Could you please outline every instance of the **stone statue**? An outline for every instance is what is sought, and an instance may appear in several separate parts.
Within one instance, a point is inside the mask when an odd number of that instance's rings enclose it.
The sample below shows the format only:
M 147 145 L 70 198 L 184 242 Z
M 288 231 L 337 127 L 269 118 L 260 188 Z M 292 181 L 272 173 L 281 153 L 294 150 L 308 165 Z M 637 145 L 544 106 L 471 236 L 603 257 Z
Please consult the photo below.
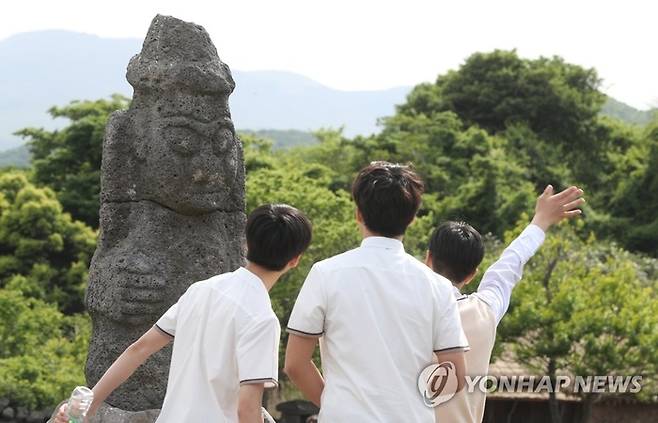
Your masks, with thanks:
M 228 97 L 235 87 L 229 68 L 221 61 L 206 31 L 200 26 L 170 17 L 157 15 L 153 20 L 140 53 L 132 58 L 128 66 L 127 79 L 134 89 L 133 102 L 128 110 L 114 113 L 108 122 L 103 148 L 99 242 L 91 264 L 86 302 L 94 326 L 86 368 L 87 383 L 92 387 L 122 351 L 152 326 L 157 319 L 196 281 L 237 268 L 243 262 L 244 204 L 244 166 L 241 143 L 236 137 L 228 106 Z M 138 411 L 160 408 L 165 393 L 171 349 L 165 348 L 150 359 L 123 385 L 107 399 L 113 410 Z

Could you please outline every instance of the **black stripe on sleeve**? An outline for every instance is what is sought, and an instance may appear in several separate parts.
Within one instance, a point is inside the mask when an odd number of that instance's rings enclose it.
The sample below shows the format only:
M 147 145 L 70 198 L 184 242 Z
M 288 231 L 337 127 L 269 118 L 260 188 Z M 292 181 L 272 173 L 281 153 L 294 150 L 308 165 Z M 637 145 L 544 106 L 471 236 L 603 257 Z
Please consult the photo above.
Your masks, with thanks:
M 242 380 L 240 381 L 240 385 L 247 384 L 254 384 L 265 383 L 269 382 L 273 383 L 275 387 L 278 386 L 278 382 L 276 379 L 270 378 L 257 378 L 255 379 L 248 379 Z
M 313 333 L 307 332 L 287 327 L 286 330 L 289 333 L 305 337 L 315 337 L 313 338 L 321 337 L 324 333 L 325 332 Z
M 445 352 L 456 351 L 460 350 L 466 352 L 470 350 L 470 346 L 466 345 L 468 346 L 460 346 L 447 348 L 436 350 L 434 350 L 434 353 L 441 353 Z
M 175 336 L 161 328 L 159 325 L 155 324 L 154 327 L 158 329 L 161 332 L 166 335 L 170 336 L 171 338 L 175 338 Z

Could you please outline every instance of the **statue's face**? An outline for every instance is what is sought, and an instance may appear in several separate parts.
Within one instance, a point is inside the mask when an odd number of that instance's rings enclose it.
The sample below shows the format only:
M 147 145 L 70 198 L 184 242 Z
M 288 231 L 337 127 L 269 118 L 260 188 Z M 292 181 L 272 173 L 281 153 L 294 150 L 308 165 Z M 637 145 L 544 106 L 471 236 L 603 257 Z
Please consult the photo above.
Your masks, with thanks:
M 146 159 L 144 177 L 144 183 L 149 187 L 147 190 L 156 202 L 178 212 L 191 215 L 205 213 L 216 210 L 234 210 L 231 194 L 235 186 L 239 167 L 238 147 L 233 126 L 229 118 L 228 111 L 216 97 L 172 93 L 159 100 L 154 110 L 156 117 L 150 122 L 158 122 L 149 131 L 150 135 L 146 141 L 148 147 L 144 155 Z

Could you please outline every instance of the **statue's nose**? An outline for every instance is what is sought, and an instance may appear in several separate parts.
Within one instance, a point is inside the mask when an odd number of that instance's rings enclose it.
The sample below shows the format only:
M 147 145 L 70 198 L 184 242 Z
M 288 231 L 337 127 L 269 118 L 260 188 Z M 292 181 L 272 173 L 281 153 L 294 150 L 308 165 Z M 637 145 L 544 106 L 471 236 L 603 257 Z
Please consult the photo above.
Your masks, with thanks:
M 204 151 L 196 157 L 193 162 L 193 166 L 192 179 L 195 184 L 204 184 L 217 183 L 221 182 L 220 170 L 220 162 L 217 156 L 216 156 L 210 152 Z
M 122 275 L 125 275 L 124 284 L 129 287 L 156 290 L 160 289 L 166 285 L 166 281 L 158 275 L 156 266 L 152 263 L 152 259 L 142 252 L 139 252 L 132 255 L 123 261 L 120 267 L 123 271 Z
M 201 184 L 207 183 L 209 179 L 208 172 L 207 172 L 202 169 L 197 169 L 193 172 L 192 177 L 194 183 Z
M 140 275 L 146 275 L 154 273 L 155 268 L 150 262 L 149 257 L 145 254 L 140 251 L 120 260 L 119 261 L 121 268 L 130 273 Z

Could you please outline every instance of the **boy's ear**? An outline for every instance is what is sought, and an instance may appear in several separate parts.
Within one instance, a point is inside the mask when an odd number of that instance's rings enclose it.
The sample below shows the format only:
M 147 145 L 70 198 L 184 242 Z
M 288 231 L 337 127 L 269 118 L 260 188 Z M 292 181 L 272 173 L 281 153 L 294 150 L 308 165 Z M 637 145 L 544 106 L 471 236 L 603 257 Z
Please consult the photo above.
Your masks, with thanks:
M 290 269 L 296 268 L 298 266 L 302 256 L 302 254 L 300 254 L 289 261 L 287 266 L 289 270 Z
M 357 206 L 355 209 L 355 218 L 358 224 L 363 224 L 363 216 Z
M 479 268 L 476 268 L 471 274 L 466 277 L 463 284 L 466 285 L 467 285 L 474 279 L 477 274 L 479 270 Z
M 430 251 L 428 249 L 426 252 L 425 263 L 428 267 L 432 268 L 432 255 Z

